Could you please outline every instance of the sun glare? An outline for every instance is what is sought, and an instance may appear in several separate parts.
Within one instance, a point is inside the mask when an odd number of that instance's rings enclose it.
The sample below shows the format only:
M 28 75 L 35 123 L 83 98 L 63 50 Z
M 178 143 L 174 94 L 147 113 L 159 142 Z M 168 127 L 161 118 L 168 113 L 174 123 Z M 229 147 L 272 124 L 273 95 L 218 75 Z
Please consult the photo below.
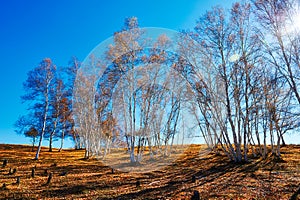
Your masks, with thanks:
M 299 32 L 300 30 L 300 13 L 296 13 L 298 14 L 294 17 L 294 26 L 296 31 Z
M 296 36 L 297 38 L 300 33 L 300 4 L 296 4 L 296 5 L 292 7 L 295 9 L 291 10 L 291 11 L 285 20 L 284 30 L 284 34 L 290 38 L 291 39 L 295 38 Z
M 292 23 L 291 26 L 292 30 L 296 32 L 297 33 L 299 33 L 300 31 L 300 9 L 299 7 L 300 5 L 296 5 L 295 8 L 295 9 L 292 16 L 291 23 Z

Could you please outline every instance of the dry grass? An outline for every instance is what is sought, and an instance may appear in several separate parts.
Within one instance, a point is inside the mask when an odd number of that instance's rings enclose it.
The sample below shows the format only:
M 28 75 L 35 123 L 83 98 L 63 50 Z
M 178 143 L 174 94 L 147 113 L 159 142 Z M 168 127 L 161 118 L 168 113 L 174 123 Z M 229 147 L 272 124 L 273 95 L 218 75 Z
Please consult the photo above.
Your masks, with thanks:
M 35 154 L 29 146 L 11 145 L 0 145 L 0 187 L 5 183 L 7 187 L 0 189 L 0 198 L 5 199 L 190 199 L 194 189 L 198 190 L 202 199 L 288 199 L 297 191 L 300 184 L 300 145 L 291 145 L 282 148 L 282 161 L 276 160 L 270 156 L 266 160 L 251 158 L 250 163 L 238 164 L 230 163 L 224 155 L 217 156 L 212 154 L 198 155 L 199 146 L 194 146 L 188 149 L 177 161 L 166 167 L 145 173 L 130 173 L 117 171 L 113 174 L 110 167 L 106 166 L 99 160 L 94 159 L 88 160 L 83 160 L 84 150 L 65 150 L 58 153 L 56 149 L 51 153 L 43 147 L 39 161 L 33 160 Z M 50 185 L 46 185 L 47 177 L 45 170 L 54 174 Z M 5 158 L 9 161 L 7 167 L 2 167 L 2 162 Z M 16 174 L 9 174 L 9 168 L 17 168 Z M 35 177 L 31 178 L 31 171 L 34 166 L 36 170 Z M 16 178 L 20 177 L 21 184 L 16 184 Z M 193 174 L 196 178 L 196 182 L 192 182 Z M 120 152 L 120 158 L 127 155 Z M 136 186 L 137 181 L 141 182 L 140 187 Z

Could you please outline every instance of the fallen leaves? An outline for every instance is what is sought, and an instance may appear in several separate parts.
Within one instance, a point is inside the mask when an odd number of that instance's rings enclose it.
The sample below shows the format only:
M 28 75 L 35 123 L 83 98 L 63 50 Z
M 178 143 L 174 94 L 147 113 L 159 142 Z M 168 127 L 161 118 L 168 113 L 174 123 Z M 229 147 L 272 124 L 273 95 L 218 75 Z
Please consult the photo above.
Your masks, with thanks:
M 190 149 L 174 163 L 164 168 L 155 171 L 144 173 L 128 173 L 116 170 L 112 173 L 111 167 L 104 166 L 100 159 L 83 160 L 84 151 L 79 150 L 67 150 L 59 152 L 49 152 L 43 147 L 40 160 L 33 161 L 34 154 L 30 151 L 32 147 L 17 145 L 0 145 L 0 160 L 8 159 L 7 166 L 0 168 L 0 186 L 5 185 L 5 189 L 0 190 L 0 198 L 39 199 L 131 199 L 189 199 L 195 190 L 199 191 L 201 198 L 207 199 L 289 199 L 298 189 L 300 182 L 299 162 L 300 145 L 292 145 L 282 148 L 282 157 L 285 162 L 277 162 L 269 158 L 265 160 L 252 158 L 251 162 L 242 164 L 236 164 L 229 162 L 226 156 L 216 156 L 212 154 L 199 155 L 198 148 L 194 147 Z M 44 175 L 45 170 L 54 174 L 50 185 L 44 185 L 47 181 L 48 177 Z M 18 173 L 7 175 L 9 168 L 16 169 Z M 34 178 L 31 177 L 32 167 L 36 168 Z M 18 176 L 21 180 L 19 185 L 15 184 Z M 194 176 L 195 182 L 191 181 Z M 136 185 L 139 180 L 139 186 Z

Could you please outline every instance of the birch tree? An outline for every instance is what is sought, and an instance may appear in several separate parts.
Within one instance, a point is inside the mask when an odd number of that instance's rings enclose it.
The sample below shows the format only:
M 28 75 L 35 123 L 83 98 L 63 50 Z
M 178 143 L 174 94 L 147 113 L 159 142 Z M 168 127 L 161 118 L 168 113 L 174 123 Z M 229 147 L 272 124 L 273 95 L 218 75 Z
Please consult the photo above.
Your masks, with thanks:
M 53 63 L 51 59 L 45 58 L 38 66 L 29 72 L 28 71 L 28 76 L 27 80 L 23 84 L 26 94 L 21 97 L 23 101 L 31 103 L 29 109 L 33 112 L 35 116 L 39 115 L 40 117 L 41 129 L 39 129 L 39 142 L 38 147 L 35 158 L 37 160 L 39 157 L 40 152 L 42 143 L 45 133 L 47 126 L 47 120 L 49 116 L 50 99 L 50 95 L 51 91 L 50 90 L 55 74 L 56 67 Z
M 256 15 L 262 29 L 261 39 L 265 47 L 265 51 L 268 55 L 268 59 L 270 64 L 277 68 L 278 71 L 285 80 L 287 85 L 291 90 L 296 101 L 300 104 L 299 83 L 299 71 L 300 67 L 299 62 L 299 32 L 300 34 L 299 18 L 300 14 L 299 9 L 299 2 L 295 0 L 256 0 L 258 1 L 253 1 L 256 9 Z

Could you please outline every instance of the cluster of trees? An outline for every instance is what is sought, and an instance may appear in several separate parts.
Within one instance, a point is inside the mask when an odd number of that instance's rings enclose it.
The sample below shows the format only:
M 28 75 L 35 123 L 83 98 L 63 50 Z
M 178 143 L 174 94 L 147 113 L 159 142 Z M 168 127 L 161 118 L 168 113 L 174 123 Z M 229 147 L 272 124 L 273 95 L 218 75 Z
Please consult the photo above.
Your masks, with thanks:
M 72 90 L 77 70 L 80 64 L 76 58 L 73 58 L 69 67 L 65 67 L 57 68 L 56 66 L 50 58 L 44 58 L 36 68 L 28 72 L 28 77 L 23 86 L 26 91 L 25 95 L 21 96 L 22 101 L 28 105 L 28 114 L 19 117 L 15 124 L 18 133 L 25 134 L 25 136 L 32 138 L 33 149 L 37 139 L 39 139 L 39 144 L 35 159 L 38 159 L 43 139 L 45 138 L 49 139 L 49 151 L 52 151 L 53 140 L 57 138 L 61 139 L 60 151 L 63 147 L 65 137 L 72 136 L 75 142 L 77 136 L 74 130 L 74 122 L 71 115 L 72 105 Z
M 254 0 L 250 2 L 234 3 L 229 13 L 217 6 L 205 14 L 198 20 L 194 31 L 185 32 L 181 41 L 181 51 L 188 63 L 201 71 L 201 80 L 206 83 L 205 88 L 206 94 L 197 103 L 194 107 L 200 129 L 208 144 L 213 149 L 220 146 L 230 159 L 236 162 L 247 161 L 249 150 L 255 156 L 261 156 L 265 158 L 267 154 L 267 144 L 271 144 L 273 154 L 280 157 L 280 146 L 285 144 L 284 135 L 288 132 L 299 128 L 300 120 L 300 103 L 299 99 L 300 75 L 299 55 L 300 51 L 300 35 L 299 18 L 300 14 L 298 2 L 293 0 Z
M 53 136 L 60 137 L 62 141 L 66 135 L 72 135 L 77 146 L 86 148 L 85 158 L 95 155 L 104 157 L 115 147 L 123 147 L 127 149 L 130 162 L 141 162 L 146 152 L 152 158 L 171 155 L 174 144 L 188 144 L 187 139 L 196 134 L 201 135 L 208 146 L 217 153 L 221 150 L 234 162 L 248 161 L 249 153 L 266 158 L 268 153 L 267 144 L 271 145 L 272 153 L 280 158 L 280 146 L 285 144 L 284 135 L 299 128 L 300 122 L 300 27 L 295 26 L 299 23 L 300 10 L 296 0 L 254 0 L 250 2 L 244 1 L 233 4 L 229 12 L 220 7 L 215 7 L 200 17 L 193 31 L 186 30 L 177 35 L 177 41 L 161 34 L 155 41 L 145 37 L 145 30 L 139 28 L 137 18 L 133 17 L 126 19 L 124 28 L 114 34 L 113 43 L 108 46 L 104 56 L 91 55 L 80 69 L 76 58 L 70 67 L 58 71 L 50 59 L 43 60 L 39 66 L 29 73 L 24 86 L 28 93 L 22 99 L 30 102 L 29 115 L 21 117 L 17 123 L 20 131 L 31 137 L 40 139 L 39 148 L 44 137 L 50 138 L 50 150 Z
M 124 27 L 121 31 L 114 34 L 113 42 L 105 51 L 105 59 L 100 55 L 91 55 L 89 59 L 82 64 L 82 68 L 78 71 L 74 89 L 73 103 L 74 119 L 78 127 L 78 132 L 81 133 L 82 139 L 86 148 L 86 157 L 94 155 L 105 157 L 112 147 L 122 147 L 126 148 L 130 156 L 130 163 L 141 162 L 145 151 L 149 152 L 151 159 L 156 155 L 168 156 L 172 151 L 173 143 L 179 139 L 184 143 L 184 138 L 180 131 L 181 123 L 188 120 L 182 118 L 185 105 L 185 98 L 189 88 L 178 74 L 184 73 L 179 68 L 181 60 L 180 56 L 175 53 L 170 51 L 166 51 L 172 44 L 171 40 L 165 35 L 159 36 L 156 41 L 149 42 L 150 38 L 145 37 L 145 30 L 139 28 L 137 18 L 133 17 L 126 19 Z

